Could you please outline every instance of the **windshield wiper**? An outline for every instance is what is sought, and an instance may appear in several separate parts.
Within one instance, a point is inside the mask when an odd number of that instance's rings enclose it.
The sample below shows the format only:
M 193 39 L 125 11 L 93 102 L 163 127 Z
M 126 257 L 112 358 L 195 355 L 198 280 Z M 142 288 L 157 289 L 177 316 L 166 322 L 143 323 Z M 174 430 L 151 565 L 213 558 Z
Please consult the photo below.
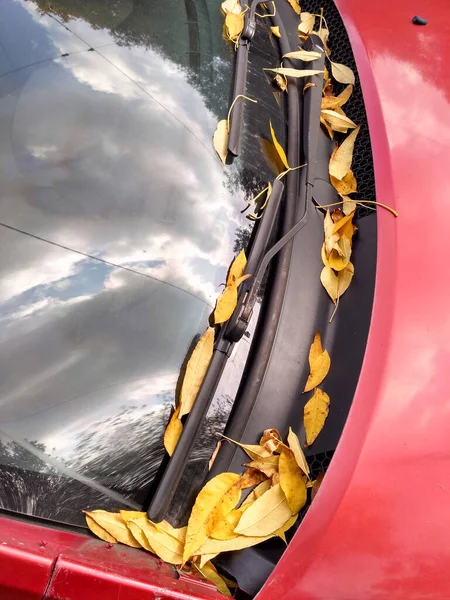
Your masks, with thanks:
M 247 77 L 248 57 L 251 41 L 255 35 L 256 27 L 256 6 L 264 1 L 262 0 L 252 0 L 244 18 L 245 20 L 243 29 L 238 42 L 238 47 L 236 53 L 236 58 L 233 93 L 233 100 L 240 96 L 244 96 L 246 92 Z M 243 123 L 244 99 L 240 97 L 234 106 L 230 116 L 228 148 L 229 153 L 236 157 L 240 154 L 241 136 Z
M 148 512 L 150 519 L 157 522 L 165 518 L 182 478 L 191 453 L 224 369 L 236 341 L 240 339 L 246 330 L 264 275 L 271 260 L 280 250 L 285 249 L 287 245 L 306 223 L 306 207 L 303 215 L 285 234 L 281 239 L 267 251 L 267 245 L 274 226 L 284 188 L 283 181 L 275 179 L 271 196 L 259 225 L 250 253 L 246 269 L 253 277 L 241 286 L 238 305 L 230 320 L 222 327 L 215 345 L 211 362 L 181 436 L 153 497 Z M 322 76 L 318 75 L 309 79 L 317 85 L 309 88 L 304 98 L 303 135 L 304 156 L 307 162 L 305 208 L 311 201 L 317 150 L 317 140 L 320 128 L 320 112 L 322 92 Z M 299 138 L 298 97 L 294 103 L 293 96 L 299 93 L 297 86 L 291 83 L 289 102 L 293 113 L 288 132 L 288 158 L 291 164 L 298 164 L 299 154 Z M 322 69 L 324 60 L 321 42 L 319 36 L 312 35 L 309 39 L 310 50 L 313 44 L 322 51 L 322 58 L 312 63 L 310 68 Z M 298 171 L 292 171 L 285 176 L 290 183 L 298 182 Z M 290 202 L 297 202 L 296 184 L 290 186 Z M 280 27 L 283 42 L 284 27 L 281 21 L 275 20 Z M 282 46 L 283 55 L 288 52 L 287 40 Z M 291 207 L 291 212 L 295 219 L 295 208 Z

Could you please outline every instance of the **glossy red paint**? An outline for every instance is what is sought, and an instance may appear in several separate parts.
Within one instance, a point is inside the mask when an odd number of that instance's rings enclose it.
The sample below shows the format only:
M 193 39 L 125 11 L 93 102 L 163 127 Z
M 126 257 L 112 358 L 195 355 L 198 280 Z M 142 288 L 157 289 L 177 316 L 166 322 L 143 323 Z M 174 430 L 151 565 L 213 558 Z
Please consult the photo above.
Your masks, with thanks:
M 354 49 L 366 104 L 373 149 L 378 200 L 396 208 L 400 215 L 396 220 L 386 211 L 378 210 L 379 233 L 376 290 L 371 329 L 361 377 L 347 424 L 330 468 L 319 493 L 295 537 L 258 599 L 267 600 L 277 597 L 300 600 L 417 600 L 450 598 L 450 394 L 450 336 L 448 268 L 447 263 L 450 230 L 446 213 L 450 164 L 450 83 L 445 70 L 445 60 L 450 54 L 450 32 L 448 4 L 442 0 L 426 3 L 408 0 L 361 2 L 357 0 L 336 0 Z M 416 13 L 428 19 L 426 28 L 410 23 Z
M 222 598 L 210 584 L 192 576 L 178 577 L 174 568 L 151 555 L 122 545 L 111 545 L 86 535 L 72 533 L 5 518 L 0 518 L 0 600 L 98 600 L 104 598 L 111 600 L 186 600 L 194 598 L 198 600 L 218 600 Z

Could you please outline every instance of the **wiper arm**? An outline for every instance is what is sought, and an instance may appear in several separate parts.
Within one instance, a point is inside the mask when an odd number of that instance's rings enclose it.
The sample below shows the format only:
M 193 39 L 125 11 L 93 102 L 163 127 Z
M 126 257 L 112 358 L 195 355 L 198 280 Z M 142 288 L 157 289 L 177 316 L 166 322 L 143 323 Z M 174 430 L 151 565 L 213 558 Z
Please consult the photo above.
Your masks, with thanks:
M 264 0 L 251 0 L 249 8 L 245 14 L 245 20 L 244 27 L 238 41 L 238 47 L 236 53 L 236 60 L 234 80 L 233 100 L 239 96 L 245 95 L 246 91 L 247 77 L 248 57 L 251 40 L 253 39 L 256 29 L 256 7 Z M 238 156 L 240 152 L 241 136 L 243 123 L 244 99 L 240 98 L 234 106 L 230 116 L 228 150 L 233 156 Z

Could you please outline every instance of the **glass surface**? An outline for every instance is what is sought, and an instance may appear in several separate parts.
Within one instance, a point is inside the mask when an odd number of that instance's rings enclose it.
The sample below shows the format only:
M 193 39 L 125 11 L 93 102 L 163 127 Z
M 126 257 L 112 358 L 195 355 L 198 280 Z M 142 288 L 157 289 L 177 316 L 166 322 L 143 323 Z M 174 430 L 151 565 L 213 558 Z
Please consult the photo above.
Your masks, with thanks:
M 283 123 L 279 100 L 262 68 L 277 61 L 278 47 L 266 32 L 250 53 L 248 96 L 257 95 L 258 105 L 247 106 L 242 158 L 223 169 L 210 142 L 218 120 L 226 117 L 230 100 L 234 51 L 221 37 L 223 19 L 218 0 L 195 0 L 154 2 L 87 0 L 2 0 L 0 26 L 0 314 L 0 507 L 73 524 L 83 524 L 82 508 L 141 506 L 164 455 L 162 437 L 174 399 L 179 370 L 194 337 L 203 331 L 234 252 L 248 237 L 249 223 L 240 212 L 273 175 L 262 153 L 261 136 L 268 138 L 270 116 L 282 140 Z M 234 374 L 231 389 L 235 390 L 238 374 Z

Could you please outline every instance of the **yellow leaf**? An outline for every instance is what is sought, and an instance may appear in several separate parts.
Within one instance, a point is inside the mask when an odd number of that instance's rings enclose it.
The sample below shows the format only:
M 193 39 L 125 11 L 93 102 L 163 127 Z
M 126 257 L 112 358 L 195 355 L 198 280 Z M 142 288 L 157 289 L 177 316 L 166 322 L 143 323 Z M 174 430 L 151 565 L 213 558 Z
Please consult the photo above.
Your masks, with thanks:
M 319 36 L 323 43 L 324 49 L 327 56 L 329 56 L 331 52 L 329 48 L 327 43 L 329 38 L 329 30 L 324 26 L 322 22 L 321 21 L 321 25 L 319 31 L 312 32 Z M 327 78 L 328 80 L 328 75 Z
M 87 511 L 83 511 L 85 515 L 87 525 L 90 530 L 98 537 L 104 541 L 111 543 L 117 543 L 118 540 L 110 534 L 93 519 Z
M 356 124 L 343 114 L 341 114 L 335 110 L 327 110 L 321 110 L 321 117 L 323 117 L 325 121 L 327 121 L 332 128 L 336 131 L 343 129 L 347 130 L 349 128 L 357 128 Z
M 113 513 L 102 510 L 96 510 L 94 511 L 84 511 L 85 515 L 89 516 L 98 525 L 119 542 L 134 547 L 141 547 L 129 531 L 124 521 L 119 513 Z
M 199 493 L 192 509 L 187 528 L 186 538 L 183 556 L 183 562 L 186 562 L 204 543 L 208 537 L 207 532 L 208 521 L 212 513 L 217 506 L 221 507 L 221 503 L 223 498 L 229 490 L 240 477 L 234 473 L 222 473 L 209 481 Z
M 314 363 L 317 358 L 323 353 L 323 349 L 322 345 L 320 332 L 318 331 L 315 335 L 312 343 L 310 347 L 309 357 L 308 358 L 310 369 L 311 370 Z
M 217 553 L 213 553 L 215 554 L 207 554 L 199 556 L 199 562 L 198 560 L 199 566 L 201 569 L 205 564 L 213 559 L 217 556 Z
M 330 160 L 329 167 L 329 174 L 338 179 L 343 179 L 350 169 L 352 161 L 355 141 L 360 129 L 359 125 L 341 144 Z
M 259 460 L 252 461 L 248 463 L 244 463 L 244 467 L 245 466 L 256 469 L 264 473 L 267 477 L 271 477 L 278 470 L 279 456 L 277 455 L 270 455 L 269 457 Z
M 353 85 L 348 85 L 337 97 L 331 96 L 333 95 L 327 96 L 322 97 L 322 102 L 321 109 L 333 109 L 342 107 L 349 99 L 352 93 L 353 89 Z
M 225 119 L 219 121 L 217 127 L 213 136 L 213 144 L 215 149 L 223 164 L 225 165 L 228 153 L 228 138 L 229 134 L 228 127 L 228 121 Z
M 143 518 L 147 518 L 147 516 L 145 512 L 139 511 L 134 511 L 120 510 L 120 515 L 123 520 L 126 524 L 131 519 Z
M 323 124 L 327 130 L 328 134 L 330 135 L 330 139 L 333 140 L 334 138 L 334 134 L 333 130 L 328 124 L 323 117 L 320 117 L 320 121 L 322 125 Z
M 346 268 L 350 261 L 351 253 L 351 244 L 350 240 L 346 236 L 342 236 L 328 258 L 328 266 L 329 266 L 336 271 L 341 271 Z
M 298 437 L 293 431 L 290 426 L 289 431 L 287 439 L 289 446 L 293 453 L 296 461 L 298 465 L 308 477 L 310 472 L 309 466 L 307 462 L 299 441 Z
M 322 284 L 335 304 L 337 300 L 348 288 L 354 275 L 354 268 L 352 263 L 350 262 L 345 269 L 341 271 L 340 270 L 337 276 L 330 267 L 325 266 L 322 271 L 320 277 Z
M 198 551 L 197 554 L 201 555 L 210 554 L 217 554 L 224 552 L 239 550 L 253 546 L 274 537 L 275 533 L 263 536 L 250 536 L 238 535 L 237 537 L 230 540 L 220 540 L 208 539 Z M 295 523 L 298 515 L 290 516 L 290 511 L 288 507 L 288 519 L 281 529 L 285 532 Z
M 225 540 L 236 538 L 238 534 L 234 532 L 235 527 L 237 526 L 242 515 L 245 510 L 251 505 L 247 504 L 242 506 L 241 508 L 235 509 L 226 514 L 223 519 L 217 522 L 215 526 L 211 531 L 209 535 L 212 539 Z
M 314 51 L 299 50 L 283 54 L 283 58 L 299 59 L 305 62 L 313 61 L 322 57 L 322 53 Z
M 249 494 L 240 507 L 246 506 L 253 503 L 257 499 L 270 489 L 272 483 L 271 479 L 267 479 L 255 487 L 253 491 Z
M 275 147 L 277 151 L 278 155 L 286 169 L 290 168 L 289 167 L 289 166 L 286 155 L 284 150 L 278 141 L 275 134 L 271 121 L 269 121 L 270 128 L 272 140 Z
M 180 392 L 180 408 L 179 419 L 191 411 L 191 410 L 208 368 L 213 353 L 214 343 L 214 328 L 209 326 L 198 342 L 187 364 Z
M 348 67 L 342 64 L 336 63 L 330 61 L 332 74 L 335 80 L 343 84 L 350 84 L 355 85 L 355 77 L 353 71 Z
M 279 74 L 276 74 L 273 80 L 280 89 L 281 91 L 285 92 L 287 89 L 287 82 L 286 78 Z
M 227 514 L 228 514 L 233 510 L 240 500 L 242 487 L 241 486 L 241 482 L 243 485 L 242 476 L 231 486 L 212 510 L 206 522 L 206 533 L 209 537 L 212 531 L 214 531 L 224 520 Z M 248 486 L 251 487 L 252 483 Z
M 276 36 L 276 37 L 281 38 L 281 34 L 279 28 L 279 26 L 271 26 L 270 29 L 271 33 Z
M 241 518 L 235 532 L 246 536 L 265 535 L 273 534 L 278 529 L 284 525 L 291 515 L 290 507 L 280 485 L 275 485 L 254 502 L 245 512 Z
M 316 388 L 312 397 L 306 404 L 304 408 L 304 424 L 306 436 L 306 446 L 310 446 L 316 439 L 323 427 L 329 411 L 330 398 L 327 394 L 318 388 Z
M 272 455 L 267 451 L 259 445 L 242 444 L 223 435 L 222 436 L 223 438 L 232 443 L 233 443 L 243 449 L 252 460 L 264 459 Z
M 310 365 L 310 373 L 303 392 L 307 392 L 318 386 L 325 378 L 329 371 L 331 363 L 329 353 L 325 350 L 315 358 Z
M 288 77 L 299 78 L 304 77 L 311 76 L 323 73 L 323 70 L 304 70 L 289 68 L 285 68 L 281 67 L 279 68 L 266 68 L 263 70 L 274 72 Z
M 178 540 L 183 544 L 184 544 L 186 536 L 187 527 L 175 528 L 169 523 L 165 520 L 157 523 L 152 521 L 151 524 L 161 531 L 164 532 Z
M 202 567 L 194 563 L 194 567 L 208 580 L 212 582 L 215 585 L 219 592 L 228 597 L 233 597 L 225 582 L 219 574 L 211 562 L 206 562 Z
M 348 215 L 356 210 L 357 205 L 356 204 L 352 199 L 347 196 L 342 196 L 343 200 L 343 211 L 344 215 Z
M 233 13 L 227 12 L 225 19 L 225 39 L 226 39 L 232 42 L 236 42 L 240 35 L 244 26 L 244 13 L 237 14 Z
M 179 417 L 181 406 L 178 406 L 174 412 L 166 428 L 164 435 L 164 446 L 169 456 L 172 456 L 179 439 L 182 433 L 183 427 Z
M 327 210 L 324 220 L 324 226 L 325 248 L 328 257 L 331 252 L 339 240 L 339 234 L 333 232 L 334 224 L 330 214 L 329 210 Z
M 339 232 L 343 230 L 348 223 L 351 223 L 352 219 L 354 215 L 353 213 L 350 214 L 341 218 L 337 221 L 334 224 L 332 232 L 334 234 Z
M 164 561 L 173 564 L 178 565 L 182 563 L 183 543 L 174 537 L 163 531 L 157 528 L 154 524 L 149 521 L 145 521 L 142 519 L 132 520 L 129 522 L 133 522 L 140 527 L 147 539 L 154 552 Z
M 241 5 L 239 0 L 224 0 L 221 5 L 221 9 L 224 14 L 231 13 L 236 14 L 240 14 L 242 11 Z
M 305 482 L 303 478 L 301 469 L 298 465 L 293 452 L 288 448 L 284 446 L 281 449 L 279 468 L 280 486 L 284 494 L 293 515 L 297 514 L 306 502 L 307 495 Z
M 149 520 L 144 516 L 140 517 L 132 518 L 127 520 L 127 526 L 129 530 L 138 543 L 146 550 L 156 555 L 156 553 L 150 544 L 140 524 L 143 525 Z
M 357 191 L 357 184 L 356 180 L 352 171 L 350 170 L 343 179 L 338 179 L 330 175 L 330 181 L 339 194 L 345 196 L 349 194 L 353 193 Z
M 301 22 L 298 26 L 298 31 L 300 36 L 303 37 L 308 36 L 312 31 L 314 27 L 315 23 L 315 15 L 307 12 L 302 12 L 300 15 Z
M 242 249 L 238 255 L 234 259 L 231 264 L 228 272 L 226 284 L 230 285 L 234 283 L 234 281 L 239 280 L 243 276 L 246 267 L 247 261 L 244 249 Z
M 230 318 L 237 304 L 238 297 L 237 286 L 235 285 L 227 285 L 217 299 L 212 318 L 215 325 L 224 323 Z
M 240 478 L 236 484 L 241 490 L 250 488 L 261 483 L 266 480 L 266 476 L 258 470 L 253 468 L 249 468 Z
M 299 1 L 297 0 L 288 0 L 288 1 L 290 5 L 297 14 L 300 15 L 301 9 L 299 5 Z
M 271 428 L 264 431 L 259 443 L 263 447 L 271 454 L 278 451 L 278 448 L 281 442 L 282 442 L 281 435 L 276 429 Z

